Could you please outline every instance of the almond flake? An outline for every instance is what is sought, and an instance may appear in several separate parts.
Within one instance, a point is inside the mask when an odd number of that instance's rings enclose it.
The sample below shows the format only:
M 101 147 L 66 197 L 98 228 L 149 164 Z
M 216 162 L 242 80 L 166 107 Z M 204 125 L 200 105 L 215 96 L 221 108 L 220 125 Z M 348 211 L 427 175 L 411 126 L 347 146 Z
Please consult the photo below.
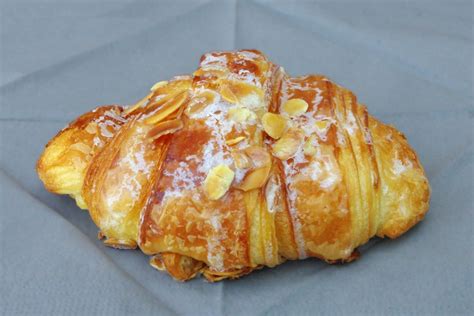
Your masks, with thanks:
M 306 112 L 308 108 L 308 103 L 304 100 L 303 99 L 295 98 L 296 99 L 291 99 L 284 103 L 282 107 L 283 111 L 287 113 L 288 115 L 293 116 L 298 116 Z
M 185 114 L 189 117 L 192 115 L 201 111 L 210 104 L 214 102 L 215 97 L 215 93 L 208 90 L 207 90 L 193 96 L 192 99 L 187 107 L 186 106 Z
M 269 113 L 265 113 L 262 117 L 262 124 L 265 131 L 269 136 L 275 139 L 279 139 L 282 136 L 285 131 L 286 127 L 286 119 L 280 115 L 279 114 Z
M 286 160 L 294 156 L 298 150 L 304 140 L 304 134 L 301 130 L 297 129 L 290 129 L 287 133 L 274 144 L 272 151 L 274 156 L 282 160 Z
M 231 146 L 236 144 L 244 140 L 247 137 L 241 136 L 231 139 L 227 140 L 226 143 L 229 146 Z
M 151 92 L 145 97 L 136 103 L 135 105 L 131 106 L 124 111 L 125 116 L 126 115 L 130 114 L 142 106 L 150 99 L 153 94 L 153 92 Z
M 222 87 L 221 85 L 220 93 L 223 99 L 232 104 L 234 104 L 238 103 L 238 100 L 236 96 L 231 89 L 227 85 L 223 85 Z
M 235 172 L 226 165 L 221 164 L 211 169 L 203 183 L 205 191 L 211 200 L 217 200 L 221 198 L 229 189 L 232 182 L 234 178 Z
M 159 123 L 155 126 L 148 132 L 147 136 L 152 139 L 157 139 L 164 135 L 170 134 L 175 132 L 183 128 L 183 122 L 179 119 L 175 119 L 173 120 L 164 121 L 160 123 Z
M 246 108 L 240 107 L 233 107 L 235 108 L 230 108 L 228 112 L 228 118 L 233 121 L 238 123 L 242 123 L 247 121 L 253 118 L 255 118 L 255 114 L 250 110 Z
M 174 112 L 180 107 L 184 104 L 188 97 L 188 93 L 189 92 L 185 91 L 179 94 L 173 98 L 169 100 L 151 116 L 145 119 L 145 124 L 149 124 L 149 125 L 158 123 Z
M 238 151 L 236 152 L 232 152 L 231 154 L 234 161 L 235 166 L 239 169 L 247 169 L 251 167 L 252 166 L 251 162 L 249 158 L 244 152 Z
M 271 166 L 269 167 L 265 167 L 257 169 L 251 171 L 246 174 L 243 180 L 237 187 L 239 189 L 244 191 L 248 191 L 259 188 L 263 187 L 266 183 L 270 174 Z

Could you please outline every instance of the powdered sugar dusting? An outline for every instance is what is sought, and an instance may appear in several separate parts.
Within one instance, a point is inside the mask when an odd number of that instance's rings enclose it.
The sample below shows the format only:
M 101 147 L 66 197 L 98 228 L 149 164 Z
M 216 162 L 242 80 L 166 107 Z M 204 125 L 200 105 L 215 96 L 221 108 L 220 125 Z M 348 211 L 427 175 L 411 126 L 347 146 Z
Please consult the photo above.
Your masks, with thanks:
M 222 227 L 220 218 L 218 214 L 213 214 L 209 219 L 210 224 L 213 230 L 211 235 L 207 240 L 207 249 L 208 247 L 207 259 L 209 264 L 214 270 L 219 271 L 224 271 L 224 253 L 225 249 L 222 245 L 222 240 L 226 239 L 226 234 Z
M 392 162 L 392 170 L 395 175 L 400 175 L 407 171 L 407 170 L 412 168 L 413 166 L 411 161 L 406 161 L 405 164 L 399 159 L 393 159 Z
M 352 111 L 348 111 L 347 115 L 346 120 L 343 121 L 343 126 L 347 131 L 350 135 L 354 135 L 356 130 L 358 129 L 358 125 L 355 117 Z
M 120 185 L 119 183 L 118 189 L 113 192 L 108 193 L 106 203 L 109 208 L 113 208 L 116 202 L 124 195 L 129 195 L 133 201 L 137 200 L 142 187 L 138 178 L 141 176 L 149 177 L 150 171 L 154 164 L 154 161 L 146 162 L 144 158 L 145 145 L 141 142 L 138 147 L 134 147 L 125 154 L 117 164 L 117 168 L 111 170 L 112 173 L 119 173 L 122 175 Z
M 302 259 L 307 257 L 306 250 L 305 242 L 304 238 L 302 234 L 302 226 L 298 216 L 298 212 L 296 207 L 298 195 L 298 191 L 295 185 L 295 179 L 299 172 L 297 166 L 300 164 L 308 162 L 305 157 L 301 148 L 299 148 L 296 154 L 293 158 L 289 160 L 283 161 L 283 165 L 286 178 L 287 195 L 288 201 L 289 211 L 293 225 L 294 235 L 298 250 L 298 257 Z
M 217 93 L 212 102 L 199 111 L 189 115 L 190 119 L 201 122 L 210 130 L 211 136 L 208 141 L 204 144 L 200 152 L 183 158 L 185 160 L 180 162 L 178 167 L 172 172 L 165 171 L 164 175 L 172 178 L 172 186 L 168 187 L 163 198 L 163 203 L 168 198 L 182 196 L 187 192 L 194 190 L 197 184 L 202 183 L 211 169 L 218 165 L 223 164 L 231 167 L 233 164 L 229 148 L 225 142 L 226 135 L 231 132 L 235 123 L 226 118 L 229 106 L 229 104 L 223 100 Z M 199 88 L 194 91 L 193 95 L 200 95 L 205 89 Z M 191 163 L 197 166 L 196 170 L 198 174 L 191 172 Z

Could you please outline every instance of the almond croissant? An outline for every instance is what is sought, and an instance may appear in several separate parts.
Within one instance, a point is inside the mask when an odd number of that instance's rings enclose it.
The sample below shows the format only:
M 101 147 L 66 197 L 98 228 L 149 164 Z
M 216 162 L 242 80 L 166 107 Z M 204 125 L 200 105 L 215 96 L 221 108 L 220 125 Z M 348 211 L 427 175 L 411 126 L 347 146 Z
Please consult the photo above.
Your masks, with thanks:
M 145 253 L 153 256 L 150 262 L 156 269 L 168 271 L 176 280 L 187 280 L 201 273 L 210 281 L 239 277 L 263 266 L 274 267 L 287 259 L 320 258 L 329 262 L 349 262 L 357 257 L 356 248 L 374 236 L 396 238 L 422 219 L 428 208 L 430 188 L 422 167 L 403 134 L 369 115 L 365 106 L 359 104 L 354 94 L 320 75 L 289 77 L 282 68 L 270 62 L 259 51 L 243 51 L 206 53 L 201 59 L 199 69 L 190 76 L 181 76 L 154 85 L 150 94 L 133 106 L 125 108 L 115 105 L 100 107 L 76 119 L 51 140 L 37 163 L 37 172 L 47 189 L 55 193 L 71 195 L 81 208 L 88 209 L 106 245 L 118 248 L 139 248 Z

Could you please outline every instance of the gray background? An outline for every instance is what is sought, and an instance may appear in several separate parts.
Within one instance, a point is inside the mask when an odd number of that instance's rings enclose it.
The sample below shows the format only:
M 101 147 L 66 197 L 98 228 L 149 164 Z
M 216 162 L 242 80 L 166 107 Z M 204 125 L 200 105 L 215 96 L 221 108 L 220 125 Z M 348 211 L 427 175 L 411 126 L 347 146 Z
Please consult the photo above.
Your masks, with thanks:
M 1 267 L 0 300 L 2 314 L 216 314 L 353 314 L 424 314 L 473 313 L 473 32 L 472 1 L 316 1 L 312 2 L 274 1 L 105 1 L 21 0 L 1 1 L 0 110 Z M 364 247 L 361 260 L 349 265 L 331 266 L 316 260 L 286 263 L 274 269 L 264 269 L 238 281 L 210 284 L 201 279 L 182 284 L 148 266 L 148 258 L 138 251 L 119 251 L 104 247 L 96 238 L 97 229 L 84 211 L 79 210 L 70 199 L 47 193 L 35 174 L 34 165 L 46 142 L 70 120 L 99 104 L 130 104 L 143 96 L 154 82 L 195 70 L 201 54 L 205 51 L 257 47 L 292 74 L 322 73 L 354 91 L 374 115 L 404 132 L 418 153 L 432 185 L 431 209 L 423 222 L 397 240 L 374 240 Z

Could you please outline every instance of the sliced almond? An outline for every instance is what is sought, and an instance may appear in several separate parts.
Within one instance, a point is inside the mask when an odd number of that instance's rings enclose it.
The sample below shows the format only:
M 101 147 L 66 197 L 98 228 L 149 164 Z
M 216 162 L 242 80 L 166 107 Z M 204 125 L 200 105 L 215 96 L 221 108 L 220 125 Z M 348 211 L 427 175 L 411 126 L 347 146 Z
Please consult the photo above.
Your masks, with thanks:
M 244 152 L 239 151 L 237 152 L 232 152 L 231 154 L 234 161 L 235 166 L 240 169 L 248 169 L 252 166 L 251 162 L 249 158 Z
M 285 131 L 286 127 L 286 119 L 280 115 L 279 114 L 269 113 L 265 113 L 262 117 L 262 124 L 265 131 L 269 136 L 275 139 L 279 139 L 282 136 Z
M 233 107 L 228 110 L 228 115 L 227 113 L 228 119 L 238 123 L 242 123 L 247 121 L 253 118 L 255 118 L 255 114 L 250 110 L 246 108 L 240 107 Z
M 177 111 L 174 112 L 167 118 L 172 119 L 177 119 L 181 118 L 182 113 L 184 112 L 185 106 L 180 106 L 182 107 L 179 107 Z
M 303 99 L 295 98 L 296 99 L 291 99 L 284 103 L 282 107 L 283 111 L 287 113 L 288 115 L 293 116 L 298 116 L 306 112 L 308 108 L 308 103 L 304 100 Z
M 214 102 L 215 97 L 215 93 L 209 90 L 207 90 L 193 96 L 192 99 L 189 104 L 186 108 L 185 113 L 188 117 L 203 110 L 205 107 Z
M 264 98 L 264 94 L 263 90 L 253 85 L 240 81 L 230 80 L 224 79 L 226 80 L 221 80 L 220 87 L 221 85 L 221 94 L 224 99 L 231 103 L 235 104 L 239 103 L 241 105 L 246 106 L 250 108 L 255 108 L 259 106 L 262 102 Z
M 222 85 L 220 89 L 220 93 L 223 99 L 230 103 L 234 104 L 238 103 L 238 99 L 231 89 L 230 89 L 228 85 Z
M 160 123 L 159 123 L 155 126 L 148 132 L 147 136 L 152 139 L 157 139 L 164 135 L 170 134 L 175 132 L 183 128 L 183 122 L 179 119 L 175 119 L 173 120 L 164 121 Z
M 226 165 L 221 164 L 217 166 L 210 170 L 204 182 L 204 188 L 210 200 L 217 200 L 221 198 L 229 189 L 232 182 L 234 178 L 235 173 Z
M 145 124 L 155 124 L 161 121 L 174 112 L 181 106 L 182 106 L 187 99 L 188 97 L 188 93 L 187 91 L 183 91 L 175 97 L 169 100 L 158 110 L 151 116 L 145 119 Z
M 267 151 L 265 148 L 258 146 L 253 146 L 246 148 L 244 151 L 245 153 L 249 158 L 253 165 L 255 169 L 258 168 L 264 167 L 271 166 L 271 160 L 272 160 L 271 156 Z
M 251 146 L 244 150 L 245 155 L 243 156 L 247 157 L 249 163 L 247 163 L 246 169 L 250 169 L 241 182 L 236 187 L 244 191 L 247 191 L 263 187 L 266 183 L 272 166 L 271 161 L 272 160 L 270 155 L 263 147 L 255 146 Z
M 141 107 L 150 99 L 153 94 L 153 92 L 151 92 L 145 97 L 139 101 L 135 104 L 125 110 L 124 113 L 126 115 L 130 114 L 136 110 L 137 109 Z
M 291 129 L 273 145 L 272 152 L 274 156 L 282 160 L 286 160 L 294 156 L 304 140 L 304 133 L 299 129 Z
M 152 91 L 152 92 L 156 90 L 161 87 L 162 87 L 168 84 L 168 81 L 158 81 L 160 82 L 156 82 L 151 88 L 150 91 Z
M 227 140 L 226 139 L 226 143 L 229 147 L 230 146 L 234 145 L 242 141 L 247 137 L 244 136 L 240 136 L 235 138 Z
M 170 100 L 174 99 L 182 93 L 183 93 L 189 89 L 173 88 L 175 89 L 171 89 L 168 93 L 162 93 L 164 94 L 158 93 L 157 95 L 156 90 L 154 96 L 150 97 L 150 100 L 146 106 L 147 113 L 149 113 L 153 111 L 157 108 L 161 107 L 168 102 L 170 102 Z
M 246 174 L 246 175 L 242 181 L 237 187 L 237 188 L 242 190 L 244 191 L 248 191 L 259 188 L 263 187 L 266 183 L 271 169 L 271 165 L 270 167 L 265 167 L 250 171 L 250 172 Z

